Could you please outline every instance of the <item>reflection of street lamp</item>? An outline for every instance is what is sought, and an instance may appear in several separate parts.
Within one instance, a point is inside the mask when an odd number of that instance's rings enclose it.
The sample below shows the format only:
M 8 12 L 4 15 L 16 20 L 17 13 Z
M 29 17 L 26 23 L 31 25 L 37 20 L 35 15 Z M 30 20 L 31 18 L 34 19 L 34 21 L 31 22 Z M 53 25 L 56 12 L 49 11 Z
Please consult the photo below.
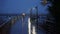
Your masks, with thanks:
M 25 13 L 22 13 L 22 34 L 23 34 L 23 33 L 24 21 Z

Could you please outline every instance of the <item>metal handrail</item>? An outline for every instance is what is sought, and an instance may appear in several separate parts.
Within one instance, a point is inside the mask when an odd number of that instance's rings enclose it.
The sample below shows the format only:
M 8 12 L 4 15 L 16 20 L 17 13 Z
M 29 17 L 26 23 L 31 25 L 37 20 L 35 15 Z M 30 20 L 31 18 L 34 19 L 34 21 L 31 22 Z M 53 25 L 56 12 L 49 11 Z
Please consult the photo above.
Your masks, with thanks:
M 12 25 L 15 21 L 16 23 L 16 20 L 18 20 L 20 16 L 14 16 L 2 24 L 0 26 L 1 27 L 7 23 L 11 21 Z

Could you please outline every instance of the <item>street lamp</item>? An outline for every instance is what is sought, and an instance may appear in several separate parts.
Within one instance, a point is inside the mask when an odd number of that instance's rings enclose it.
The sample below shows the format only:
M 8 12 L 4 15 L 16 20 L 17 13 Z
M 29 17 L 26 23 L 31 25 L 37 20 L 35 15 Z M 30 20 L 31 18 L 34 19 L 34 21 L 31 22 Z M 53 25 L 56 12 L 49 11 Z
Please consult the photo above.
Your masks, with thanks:
M 25 13 L 22 13 L 22 23 L 24 23 Z
M 24 19 L 26 14 L 24 13 L 22 13 L 22 34 L 23 34 L 23 30 L 24 24 Z

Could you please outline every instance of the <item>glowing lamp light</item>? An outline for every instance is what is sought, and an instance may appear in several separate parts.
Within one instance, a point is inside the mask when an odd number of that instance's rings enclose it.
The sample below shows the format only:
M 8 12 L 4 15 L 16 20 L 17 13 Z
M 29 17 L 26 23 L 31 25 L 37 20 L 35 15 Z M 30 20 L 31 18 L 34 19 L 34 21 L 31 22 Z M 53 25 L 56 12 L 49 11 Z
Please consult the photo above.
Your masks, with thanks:
M 22 13 L 22 16 L 25 16 L 25 13 Z
M 36 8 L 33 8 L 34 11 Z

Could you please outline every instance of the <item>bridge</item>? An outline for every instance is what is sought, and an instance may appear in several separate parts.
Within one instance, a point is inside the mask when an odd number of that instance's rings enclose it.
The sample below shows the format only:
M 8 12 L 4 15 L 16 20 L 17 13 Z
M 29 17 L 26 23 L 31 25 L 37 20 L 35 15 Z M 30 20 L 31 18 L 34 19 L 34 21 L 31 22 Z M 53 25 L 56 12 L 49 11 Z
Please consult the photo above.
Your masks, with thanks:
M 31 11 L 30 14 L 29 13 L 19 13 L 19 14 L 0 14 L 0 30 L 2 30 L 0 31 L 0 34 L 28 34 L 28 32 L 29 32 L 29 34 L 33 34 L 34 31 L 34 34 L 37 33 L 37 34 L 40 34 L 41 33 L 41 34 L 46 34 L 47 33 L 47 34 L 51 34 L 52 32 L 54 32 L 54 26 L 55 26 L 55 18 L 51 15 L 50 14 L 40 14 L 40 11 L 38 12 L 38 10 L 35 12 L 36 14 L 32 13 Z M 30 22 L 29 21 L 30 21 L 29 18 L 31 19 L 31 21 L 36 21 L 35 19 L 39 19 L 37 20 L 36 24 L 39 24 L 37 25 L 37 29 L 39 31 L 35 32 L 36 29 L 35 29 L 35 26 L 33 26 L 34 24 L 33 23 L 35 23 L 35 22 L 32 23 L 32 22 L 31 22 L 31 25 L 32 25 L 32 31 L 30 27 L 29 31 L 28 31 L 28 27 L 30 26 L 28 25 Z M 41 5 L 39 5 L 40 6 L 40 8 L 38 6 L 39 10 L 41 10 L 41 13 L 43 10 L 42 9 L 46 9 L 47 7 L 44 5 L 49 4 L 46 2 L 46 0 L 41 2 L 42 3 L 42 6 Z M 46 8 L 42 8 L 42 6 L 44 7 L 46 7 Z M 50 27 L 50 30 L 49 30 L 49 27 Z M 9 8 L 12 9 L 12 8 Z M 29 4 L 28 4 L 29 5 Z M 5 8 L 4 8 L 5 9 Z M 15 9 L 15 8 L 14 9 Z M 34 8 L 33 8 L 34 9 Z M 4 11 L 4 10 L 3 11 Z M 45 10 L 44 10 L 45 11 Z M 20 12 L 20 11 L 19 11 Z M 39 13 L 39 14 L 38 13 Z M 52 29 L 53 29 L 53 30 Z M 31 30 L 31 31 L 30 30 Z M 29 31 L 30 31 L 30 32 Z M 4 32 L 4 33 L 3 33 Z

